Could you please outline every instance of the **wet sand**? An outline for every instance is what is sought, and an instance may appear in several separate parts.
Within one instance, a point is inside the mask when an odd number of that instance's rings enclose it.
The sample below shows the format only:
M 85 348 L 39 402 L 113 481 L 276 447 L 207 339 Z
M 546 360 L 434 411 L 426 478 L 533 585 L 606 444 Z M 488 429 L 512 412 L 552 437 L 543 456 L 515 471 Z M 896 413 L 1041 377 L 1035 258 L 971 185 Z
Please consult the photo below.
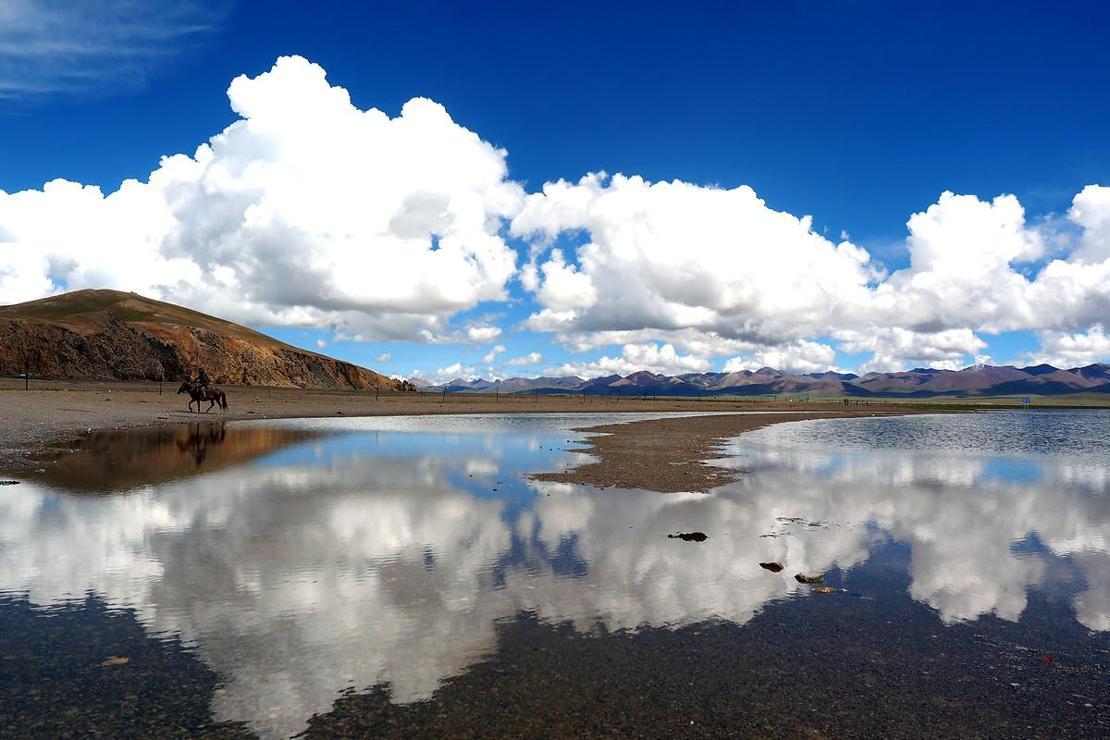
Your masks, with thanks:
M 747 414 L 732 414 L 664 419 L 599 426 L 576 430 L 597 433 L 582 450 L 598 458 L 597 462 L 561 472 L 535 474 L 534 479 L 605 487 L 611 486 L 660 492 L 706 491 L 734 480 L 739 473 L 705 462 L 725 456 L 718 450 L 721 443 L 740 434 L 773 424 L 801 420 L 915 413 L 912 409 L 889 410 L 863 407 L 861 409 Z
M 789 403 L 754 400 L 601 398 L 574 396 L 501 396 L 427 393 L 385 394 L 227 386 L 229 410 L 199 414 L 186 411 L 187 396 L 175 394 L 176 386 L 141 383 L 32 382 L 28 391 L 19 380 L 0 380 L 0 471 L 34 470 L 92 432 L 203 421 L 358 416 L 493 413 L 558 413 L 779 411 L 784 413 L 757 416 L 737 415 L 660 420 L 592 429 L 606 434 L 593 439 L 588 450 L 600 458 L 599 462 L 544 479 L 663 491 L 704 490 L 729 480 L 733 474 L 701 462 L 714 456 L 718 441 L 767 424 L 791 420 L 891 413 L 913 413 L 915 409 L 884 404 L 845 406 L 840 403 Z

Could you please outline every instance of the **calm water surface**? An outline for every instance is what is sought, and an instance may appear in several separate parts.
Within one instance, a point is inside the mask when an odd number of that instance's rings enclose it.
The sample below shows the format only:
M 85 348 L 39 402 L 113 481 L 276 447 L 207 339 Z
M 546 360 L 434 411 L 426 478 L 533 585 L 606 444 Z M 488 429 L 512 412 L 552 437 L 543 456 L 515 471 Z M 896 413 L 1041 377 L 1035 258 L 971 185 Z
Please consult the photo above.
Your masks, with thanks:
M 727 464 L 750 473 L 710 494 L 660 494 L 530 481 L 526 474 L 581 463 L 570 428 L 612 420 L 578 416 L 391 418 L 234 424 L 98 438 L 45 475 L 0 489 L 0 734 L 119 732 L 289 735 L 298 733 L 461 734 L 621 733 L 647 735 L 956 734 L 1105 736 L 1110 728 L 1110 413 L 1061 411 L 796 422 L 749 433 L 730 443 Z M 819 593 L 793 576 L 820 573 L 836 593 Z M 667 538 L 670 532 L 705 531 L 703 544 Z M 785 565 L 778 574 L 758 566 L 770 560 Z

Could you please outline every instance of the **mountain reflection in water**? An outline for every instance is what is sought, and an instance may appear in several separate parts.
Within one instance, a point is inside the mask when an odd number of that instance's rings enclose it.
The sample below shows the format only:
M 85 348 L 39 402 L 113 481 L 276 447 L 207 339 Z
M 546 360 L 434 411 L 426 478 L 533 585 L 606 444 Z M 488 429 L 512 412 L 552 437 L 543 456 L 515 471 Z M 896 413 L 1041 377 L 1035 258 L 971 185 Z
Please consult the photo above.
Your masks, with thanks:
M 530 481 L 526 473 L 577 463 L 583 456 L 564 451 L 580 419 L 369 419 L 241 425 L 242 430 L 321 435 L 301 444 L 282 445 L 254 462 L 113 497 L 71 497 L 30 481 L 0 494 L 0 590 L 43 607 L 61 607 L 92 593 L 112 607 L 131 610 L 149 634 L 178 638 L 224 680 L 211 702 L 216 721 L 240 722 L 263 734 L 295 734 L 315 714 L 328 712 L 341 690 L 388 684 L 394 704 L 429 699 L 441 684 L 498 651 L 498 626 L 524 612 L 547 624 L 568 624 L 581 634 L 722 622 L 741 626 L 772 605 L 800 599 L 874 598 L 886 595 L 891 581 L 869 576 L 861 566 L 881 557 L 908 574 L 908 593 L 920 610 L 934 610 L 933 631 L 991 615 L 1008 622 L 1020 621 L 1032 596 L 1069 604 L 1062 630 L 1085 630 L 1104 647 L 1110 624 L 1110 461 L 1099 451 L 1085 455 L 1082 435 L 1105 428 L 1107 413 L 1061 414 L 1046 422 L 1060 437 L 1059 454 L 1014 445 L 1004 453 L 959 443 L 1015 423 L 1009 416 L 919 417 L 781 425 L 740 437 L 731 463 L 752 471 L 736 482 L 706 494 L 657 494 Z M 854 424 L 883 440 L 916 440 L 904 449 L 893 443 L 877 450 L 837 440 L 860 432 Z M 794 579 L 794 573 L 822 573 L 842 593 L 822 597 Z M 668 533 L 695 530 L 710 536 L 700 545 L 667 538 Z M 785 564 L 780 574 L 759 568 L 763 560 Z M 941 442 L 929 443 L 930 430 L 945 432 Z
M 240 464 L 287 446 L 319 436 L 319 431 L 275 426 L 226 423 L 215 421 L 152 427 L 99 431 L 80 437 L 71 448 L 53 455 L 32 478 L 54 489 L 80 493 L 108 493 L 123 492 Z

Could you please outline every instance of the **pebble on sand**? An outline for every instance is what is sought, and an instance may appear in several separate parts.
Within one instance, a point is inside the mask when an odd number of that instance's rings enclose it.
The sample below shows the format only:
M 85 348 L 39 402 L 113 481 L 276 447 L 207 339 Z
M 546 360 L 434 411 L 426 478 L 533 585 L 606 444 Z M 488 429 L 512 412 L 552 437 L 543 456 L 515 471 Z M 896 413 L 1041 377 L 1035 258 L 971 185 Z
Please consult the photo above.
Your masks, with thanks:
M 129 657 L 112 656 L 100 662 L 99 666 L 105 667 L 127 665 L 130 661 Z

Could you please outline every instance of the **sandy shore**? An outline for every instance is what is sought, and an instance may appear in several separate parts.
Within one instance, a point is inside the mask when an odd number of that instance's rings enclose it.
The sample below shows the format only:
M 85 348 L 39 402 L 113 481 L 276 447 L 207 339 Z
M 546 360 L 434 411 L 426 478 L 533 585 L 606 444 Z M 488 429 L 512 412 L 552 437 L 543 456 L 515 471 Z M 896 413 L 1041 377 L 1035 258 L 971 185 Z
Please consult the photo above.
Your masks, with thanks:
M 210 420 L 475 413 L 713 411 L 793 411 L 781 414 L 752 416 L 738 415 L 663 420 L 597 428 L 608 434 L 593 439 L 591 450 L 600 461 L 547 479 L 658 490 L 702 490 L 728 480 L 729 473 L 700 462 L 714 455 L 714 446 L 721 440 L 759 426 L 780 421 L 876 413 L 907 412 L 882 405 L 845 407 L 841 404 L 792 404 L 761 401 L 673 400 L 647 400 L 553 396 L 540 397 L 421 394 L 390 395 L 227 386 L 229 409 L 226 413 L 201 415 L 186 411 L 187 397 L 175 394 L 176 386 L 141 383 L 32 382 L 28 391 L 19 381 L 0 380 L 0 471 L 14 472 L 38 467 L 58 449 L 67 448 L 80 436 L 94 431 Z
M 591 438 L 585 450 L 599 460 L 564 472 L 535 474 L 534 479 L 590 485 L 641 489 L 660 492 L 705 491 L 735 479 L 737 473 L 704 462 L 724 456 L 717 450 L 722 442 L 743 433 L 776 423 L 813 419 L 915 413 L 911 410 L 864 409 L 748 414 L 732 414 L 652 420 L 591 427 L 587 431 L 600 434 Z

